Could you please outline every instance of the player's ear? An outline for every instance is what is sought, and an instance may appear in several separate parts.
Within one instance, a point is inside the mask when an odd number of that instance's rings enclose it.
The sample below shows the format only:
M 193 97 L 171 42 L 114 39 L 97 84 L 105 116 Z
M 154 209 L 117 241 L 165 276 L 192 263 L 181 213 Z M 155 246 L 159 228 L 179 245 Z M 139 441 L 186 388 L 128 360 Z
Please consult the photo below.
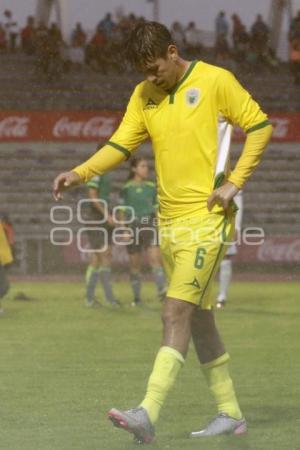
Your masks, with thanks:
M 167 50 L 167 54 L 171 60 L 175 62 L 177 60 L 178 56 L 178 52 L 177 47 L 173 44 L 169 45 L 169 46 Z

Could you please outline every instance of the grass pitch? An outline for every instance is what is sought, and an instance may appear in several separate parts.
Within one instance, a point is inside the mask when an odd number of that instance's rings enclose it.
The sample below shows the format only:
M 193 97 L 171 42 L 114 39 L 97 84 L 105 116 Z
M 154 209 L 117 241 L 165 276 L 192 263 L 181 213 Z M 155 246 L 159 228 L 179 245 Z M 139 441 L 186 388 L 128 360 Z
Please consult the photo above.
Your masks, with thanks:
M 84 293 L 83 285 L 76 283 L 15 283 L 4 303 L 5 315 L 0 318 L 0 450 L 127 450 L 136 449 L 129 434 L 112 426 L 105 417 L 111 407 L 127 408 L 136 406 L 143 397 L 147 381 L 161 337 L 160 305 L 156 300 L 152 284 L 144 284 L 144 295 L 148 309 L 134 309 L 130 307 L 131 295 L 129 287 L 126 283 L 117 284 L 116 291 L 124 307 L 118 311 L 108 307 L 97 309 L 86 309 L 83 303 Z M 219 326 L 232 358 L 231 370 L 242 409 L 248 420 L 249 431 L 247 436 L 210 438 L 193 441 L 187 438 L 189 432 L 205 424 L 215 413 L 214 405 L 209 395 L 192 348 L 174 389 L 168 398 L 157 426 L 157 442 L 149 447 L 158 450 L 202 449 L 207 450 L 300 450 L 300 369 L 299 308 L 300 286 L 296 284 L 235 283 L 231 288 L 231 300 L 226 310 L 217 312 Z M 20 290 L 33 297 L 33 301 L 17 301 L 12 298 Z

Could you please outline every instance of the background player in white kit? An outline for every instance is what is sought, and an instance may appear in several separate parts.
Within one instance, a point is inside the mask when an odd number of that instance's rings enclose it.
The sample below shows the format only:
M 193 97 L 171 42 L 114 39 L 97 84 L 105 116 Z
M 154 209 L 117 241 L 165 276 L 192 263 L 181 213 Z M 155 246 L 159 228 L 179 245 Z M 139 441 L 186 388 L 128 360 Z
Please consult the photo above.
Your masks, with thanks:
M 228 291 L 229 287 L 232 277 L 232 258 L 237 254 L 238 248 L 239 237 L 241 230 L 242 226 L 243 210 L 243 192 L 240 190 L 234 198 L 234 202 L 238 208 L 235 219 L 235 227 L 236 237 L 234 242 L 228 249 L 225 255 L 223 260 L 220 265 L 219 276 L 219 289 L 216 306 L 218 308 L 223 308 L 226 304 Z

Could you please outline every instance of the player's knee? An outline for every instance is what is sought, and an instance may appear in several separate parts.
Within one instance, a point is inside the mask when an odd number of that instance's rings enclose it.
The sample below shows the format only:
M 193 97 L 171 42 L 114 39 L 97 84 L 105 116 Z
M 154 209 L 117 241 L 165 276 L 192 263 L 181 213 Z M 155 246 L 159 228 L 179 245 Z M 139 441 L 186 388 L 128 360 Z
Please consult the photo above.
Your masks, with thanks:
M 183 324 L 190 320 L 195 306 L 187 302 L 177 300 L 167 299 L 164 306 L 162 313 L 162 321 L 165 327 L 179 325 Z

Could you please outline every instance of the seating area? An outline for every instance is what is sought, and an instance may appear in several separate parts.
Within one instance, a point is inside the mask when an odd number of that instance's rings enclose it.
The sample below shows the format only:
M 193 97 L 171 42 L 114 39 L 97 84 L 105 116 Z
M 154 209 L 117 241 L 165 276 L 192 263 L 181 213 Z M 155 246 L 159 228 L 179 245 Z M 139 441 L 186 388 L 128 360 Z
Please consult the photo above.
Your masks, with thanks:
M 69 144 L 53 144 L 53 148 L 47 154 L 43 154 L 43 144 L 31 144 L 31 148 L 23 148 L 18 144 L 1 144 L 0 148 L 2 160 L 6 162 L 0 166 L 0 198 L 1 210 L 8 213 L 16 227 L 17 234 L 35 237 L 36 233 L 43 236 L 48 236 L 52 225 L 50 221 L 50 208 L 56 205 L 51 194 L 51 188 L 54 177 L 60 172 L 76 165 L 88 156 L 84 144 L 74 144 L 72 149 Z M 244 219 L 244 226 L 263 226 L 267 234 L 295 234 L 299 231 L 300 215 L 300 207 L 297 200 L 297 196 L 300 189 L 300 181 L 298 175 L 300 156 L 297 144 L 271 144 L 263 161 L 246 187 L 244 195 L 245 204 Z M 113 201 L 117 204 L 117 195 L 119 187 L 127 178 L 127 163 L 124 163 L 117 171 L 113 172 Z M 84 187 L 65 195 L 65 201 L 59 204 L 76 208 L 76 200 L 85 197 Z M 234 159 L 236 159 L 240 146 L 235 143 L 233 151 Z M 77 223 L 71 223 L 75 228 Z
M 123 110 L 126 105 L 132 89 L 139 80 L 138 76 L 132 73 L 120 74 L 114 72 L 110 74 L 104 74 L 94 71 L 88 66 L 80 66 L 72 68 L 69 72 L 63 73 L 56 79 L 51 81 L 44 78 L 37 70 L 34 58 L 23 54 L 0 55 L 0 109 L 9 110 L 91 110 Z M 242 71 L 233 66 L 230 68 L 245 86 L 267 111 L 298 111 L 300 102 L 300 88 L 294 84 L 288 65 L 283 64 L 273 69 L 265 68 L 258 70 Z

